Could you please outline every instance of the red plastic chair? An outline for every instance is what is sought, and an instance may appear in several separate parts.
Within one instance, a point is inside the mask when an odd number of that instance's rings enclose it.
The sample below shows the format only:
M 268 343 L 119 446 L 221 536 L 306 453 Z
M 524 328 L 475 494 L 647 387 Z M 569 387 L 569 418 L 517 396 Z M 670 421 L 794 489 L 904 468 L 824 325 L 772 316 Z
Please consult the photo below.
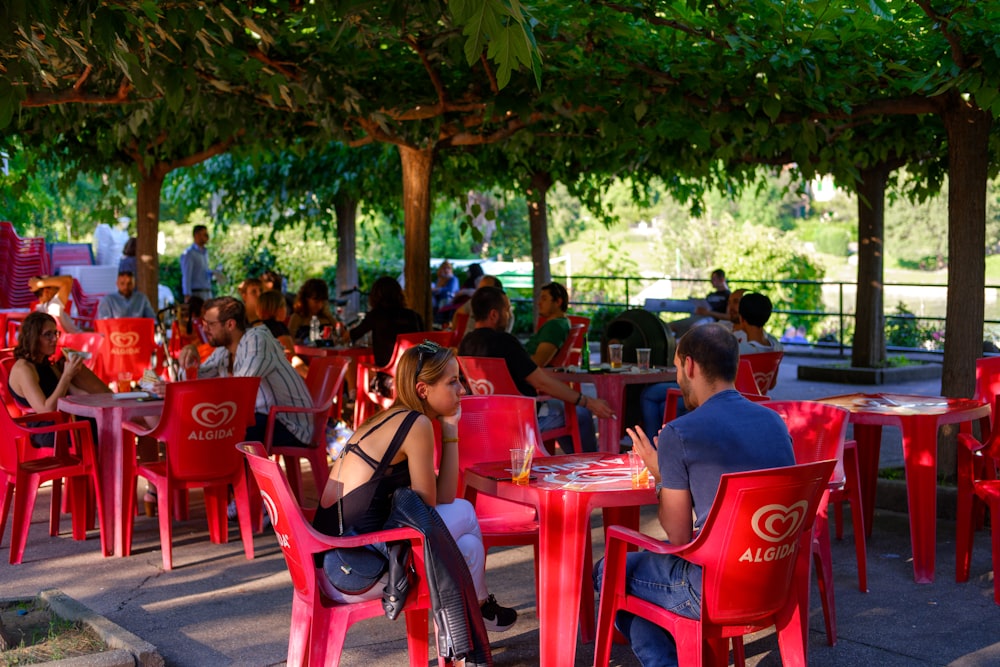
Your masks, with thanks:
M 1000 419 L 995 418 L 1000 407 L 1000 396 L 996 397 L 993 409 L 993 427 L 984 443 L 966 432 L 958 435 L 956 543 L 956 582 L 968 582 L 975 528 L 984 506 L 990 509 L 992 541 L 992 563 L 994 575 L 994 602 L 1000 605 L 1000 581 L 996 576 L 1000 569 L 1000 476 L 997 471 L 1000 460 Z
M 41 413 L 15 418 L 4 408 L 0 408 L 0 486 L 3 490 L 0 512 L 0 540 L 2 538 L 13 498 L 13 518 L 9 563 L 21 564 L 29 530 L 37 489 L 45 482 L 52 481 L 49 536 L 57 536 L 59 531 L 62 479 L 68 478 L 72 521 L 72 535 L 75 540 L 86 540 L 88 480 L 95 490 L 99 489 L 94 446 L 89 422 L 83 421 L 64 422 L 62 413 Z M 55 433 L 55 447 L 37 450 L 29 444 L 31 434 Z M 98 491 L 96 495 L 102 553 L 106 553 L 106 536 L 101 495 Z M 44 426 L 34 425 L 40 422 L 58 422 Z
M 300 464 L 300 459 L 307 459 L 310 463 L 317 491 L 321 493 L 329 474 L 327 454 L 326 426 L 334 402 L 340 393 L 351 359 L 347 357 L 314 357 L 309 366 L 306 382 L 313 403 L 313 407 L 303 408 L 284 406 L 272 406 L 269 413 L 265 438 L 266 445 L 270 455 L 283 457 L 285 471 L 294 494 L 301 505 L 305 504 Z M 313 415 L 313 438 L 309 447 L 271 446 L 275 419 L 279 413 L 304 413 Z
M 509 372 L 505 361 L 501 358 L 458 356 L 458 361 L 462 372 L 470 388 L 470 393 L 474 395 L 490 395 L 497 394 L 522 396 Z M 576 417 L 575 405 L 571 402 L 564 401 L 565 423 L 563 427 L 550 429 L 541 433 L 543 443 L 552 442 L 563 436 L 571 436 L 575 452 L 582 452 L 580 439 L 579 427 Z M 547 396 L 536 396 L 535 401 L 546 401 L 551 398 Z
M 754 379 L 758 388 L 757 393 L 765 394 L 776 385 L 780 364 L 783 357 L 783 352 L 777 351 L 741 355 L 741 360 L 750 361 Z
M 17 360 L 12 356 L 7 356 L 0 359 L 0 397 L 9 414 L 14 417 L 18 417 L 31 412 L 31 409 L 22 406 L 16 402 L 10 392 L 8 385 L 11 369 Z
M 68 348 L 89 353 L 91 355 L 89 359 L 85 360 L 84 365 L 93 372 L 97 368 L 100 360 L 100 355 L 104 341 L 104 335 L 100 333 L 85 332 L 87 333 L 62 334 L 58 342 L 57 349 L 57 354 L 61 354 L 63 348 Z
M 136 476 L 143 476 L 156 487 L 163 565 L 165 570 L 172 570 L 172 516 L 169 505 L 174 493 L 193 488 L 203 488 L 211 542 L 219 544 L 228 542 L 227 507 L 229 485 L 234 487 L 241 536 L 247 560 L 253 557 L 249 488 L 243 458 L 234 446 L 245 438 L 246 426 L 254 424 L 254 405 L 260 381 L 259 377 L 224 377 L 171 383 L 167 383 L 162 416 L 157 425 L 151 429 L 130 421 L 124 424 L 126 474 L 131 476 L 131 485 L 125 487 L 134 489 Z M 140 436 L 150 436 L 167 445 L 165 459 L 153 462 L 140 462 L 134 470 L 130 463 L 135 461 L 135 437 L 129 437 L 128 432 Z M 127 550 L 131 550 L 132 520 L 126 522 L 124 541 Z M 134 517 L 134 507 L 122 509 L 125 517 Z M 128 495 L 134 504 L 134 492 Z
M 582 325 L 582 330 L 569 356 L 564 365 L 580 365 L 583 352 L 584 344 L 587 340 L 591 319 L 583 316 L 567 315 L 571 325 Z M 589 347 L 586 352 L 589 354 Z
M 422 536 L 413 529 L 401 528 L 348 537 L 330 537 L 314 530 L 297 503 L 277 463 L 267 457 L 261 443 L 240 443 L 236 449 L 243 452 L 259 487 L 290 574 L 294 590 L 287 665 L 291 667 L 333 665 L 339 664 L 347 631 L 354 622 L 383 615 L 380 598 L 349 604 L 338 603 L 331 599 L 332 589 L 321 568 L 316 565 L 314 556 L 335 548 L 359 546 L 382 542 L 407 540 L 411 542 L 415 571 L 422 574 L 424 570 Z M 429 598 L 424 577 L 418 575 L 416 585 L 411 588 L 404 610 L 411 667 L 426 667 L 428 652 L 428 620 Z
M 556 368 L 563 367 L 571 364 L 574 353 L 575 352 L 578 362 L 583 338 L 584 326 L 575 324 L 570 327 L 569 334 L 557 352 L 549 362 L 547 366 Z
M 95 328 L 98 333 L 104 334 L 105 338 L 99 365 L 101 379 L 106 383 L 119 382 L 119 373 L 131 373 L 131 380 L 138 381 L 145 370 L 150 368 L 152 354 L 155 347 L 154 332 L 154 320 L 149 318 L 113 318 L 96 320 Z
M 452 337 L 450 343 L 450 347 L 457 349 L 462 339 L 466 333 L 471 314 L 460 309 L 456 312 L 452 321 L 452 329 L 451 327 Z
M 672 545 L 616 525 L 608 529 L 594 665 L 608 665 L 616 612 L 623 610 L 647 619 L 668 630 L 676 641 L 681 666 L 728 665 L 728 640 L 775 625 L 783 664 L 807 665 L 807 639 L 801 617 L 809 612 L 801 607 L 797 592 L 808 583 L 809 530 L 835 464 L 834 460 L 788 467 L 721 475 L 717 496 L 702 529 L 690 544 Z M 701 618 L 687 619 L 627 593 L 625 589 L 625 561 L 629 544 L 654 553 L 674 554 L 703 567 Z
M 843 452 L 849 413 L 845 408 L 809 401 L 771 401 L 763 404 L 782 416 L 791 436 L 796 462 L 800 464 L 832 459 L 837 462 L 830 481 L 830 488 L 843 488 L 848 485 L 843 463 Z M 812 552 L 824 617 L 828 645 L 835 645 L 837 636 L 835 602 L 832 571 L 832 558 L 828 517 L 829 494 L 824 494 L 817 508 L 817 515 L 813 529 Z M 860 580 L 862 570 L 866 568 L 864 527 L 860 530 L 855 529 L 855 542 L 859 555 L 858 567 Z M 850 483 L 855 522 L 860 514 L 860 481 L 855 470 Z M 809 590 L 802 590 L 803 607 L 807 609 Z
M 426 331 L 398 335 L 390 361 L 383 367 L 379 367 L 372 363 L 359 362 L 357 366 L 357 399 L 355 403 L 355 428 L 372 415 L 391 406 L 395 399 L 395 391 L 391 396 L 387 397 L 372 389 L 372 381 L 380 372 L 394 377 L 396 364 L 403 353 L 411 347 L 415 347 L 425 340 L 432 341 L 442 346 L 447 347 L 451 345 L 452 331 Z

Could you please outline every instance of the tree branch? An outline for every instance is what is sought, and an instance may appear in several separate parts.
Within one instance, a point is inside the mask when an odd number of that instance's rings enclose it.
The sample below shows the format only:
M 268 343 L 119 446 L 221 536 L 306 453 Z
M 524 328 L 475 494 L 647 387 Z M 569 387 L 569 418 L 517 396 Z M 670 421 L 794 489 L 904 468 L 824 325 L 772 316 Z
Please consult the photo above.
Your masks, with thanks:
M 437 94 L 440 106 L 446 105 L 448 100 L 447 91 L 437 71 L 432 65 L 425 51 L 414 36 L 408 35 L 404 40 L 418 55 L 429 78 Z
M 958 37 L 947 28 L 951 21 L 951 15 L 941 15 L 931 7 L 929 0 L 915 0 L 915 2 L 932 21 L 936 22 L 940 27 L 940 31 L 950 46 L 952 58 L 956 65 L 961 69 L 967 69 L 970 65 L 968 57 L 965 55 Z
M 495 95 L 499 93 L 499 87 L 494 73 L 490 65 L 485 53 L 480 53 L 480 61 L 489 80 L 491 92 Z

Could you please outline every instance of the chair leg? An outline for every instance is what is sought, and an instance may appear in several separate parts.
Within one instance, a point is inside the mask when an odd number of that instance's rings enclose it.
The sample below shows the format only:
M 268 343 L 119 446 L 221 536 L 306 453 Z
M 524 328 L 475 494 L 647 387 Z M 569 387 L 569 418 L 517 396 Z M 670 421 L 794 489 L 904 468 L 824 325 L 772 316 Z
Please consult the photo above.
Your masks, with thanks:
M 163 485 L 155 485 L 157 492 L 157 507 L 161 546 L 162 559 L 164 570 L 172 570 L 172 515 L 170 509 L 170 498 L 172 490 L 165 484 Z
M 219 485 L 207 486 L 203 489 L 210 537 L 211 542 L 217 544 L 228 543 L 228 521 L 227 517 L 228 485 Z M 249 507 L 245 511 L 249 520 Z
M 864 518 L 865 514 L 862 499 L 859 468 L 857 458 L 856 445 L 844 449 L 844 463 L 846 474 L 845 491 L 850 503 L 858 574 L 858 580 L 859 592 L 868 593 L 867 574 L 867 558 L 866 551 L 867 533 Z M 838 519 L 840 515 L 839 508 L 837 513 Z
M 38 480 L 27 474 L 18 474 L 15 486 L 13 518 L 9 564 L 21 564 L 29 531 L 32 511 L 37 494 Z
M 428 621 L 429 615 L 427 609 L 413 609 L 404 612 L 406 627 L 409 661 L 410 667 L 426 667 L 429 647 L 428 636 Z
M 67 490 L 71 501 L 72 521 L 72 535 L 74 540 L 85 540 L 88 520 L 88 504 L 87 499 L 88 491 L 87 478 L 82 476 L 67 478 Z
M 0 472 L 0 486 L 4 488 L 2 499 L 0 503 L 0 543 L 1 545 L 5 529 L 8 515 L 10 511 L 12 503 L 14 488 L 14 481 L 4 473 Z M 537 546 L 536 548 L 536 582 L 537 580 Z M 537 592 L 537 582 L 536 584 L 536 594 Z
M 958 464 L 956 510 L 956 569 L 955 576 L 956 582 L 968 582 L 972 548 L 974 540 L 973 519 L 975 508 L 979 503 L 974 490 L 974 483 L 972 477 L 972 455 L 965 447 L 959 446 L 957 450 Z
M 991 504 L 990 509 L 992 540 L 992 560 L 994 576 L 994 603 L 1000 605 L 1000 581 L 998 581 L 996 575 L 1000 570 L 1000 507 Z
M 251 507 L 249 495 L 249 486 L 246 479 L 246 472 L 242 472 L 240 480 L 234 483 L 234 493 L 237 506 L 238 524 L 246 558 L 251 561 L 254 556 L 254 551 Z
M 50 512 L 49 535 L 53 537 L 59 535 L 61 513 L 69 509 L 63 507 L 62 502 L 63 497 L 62 492 L 62 478 L 52 479 L 51 488 L 51 499 Z

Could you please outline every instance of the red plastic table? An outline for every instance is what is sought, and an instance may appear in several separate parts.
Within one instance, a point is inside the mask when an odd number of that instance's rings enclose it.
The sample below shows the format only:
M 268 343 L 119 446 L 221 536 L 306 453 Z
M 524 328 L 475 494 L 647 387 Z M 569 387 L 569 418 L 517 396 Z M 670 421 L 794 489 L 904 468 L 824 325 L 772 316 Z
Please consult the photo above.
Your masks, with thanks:
M 557 379 L 567 383 L 591 383 L 595 385 L 597 397 L 606 401 L 614 412 L 615 418 L 609 419 L 599 419 L 598 451 L 616 454 L 620 452 L 621 420 L 624 415 L 624 403 L 625 389 L 627 385 L 660 383 L 676 381 L 676 368 L 657 368 L 641 372 L 631 372 L 630 366 L 625 366 L 621 372 L 600 371 L 586 372 L 575 372 L 551 369 L 545 369 Z
M 127 498 L 125 494 L 135 494 L 130 484 L 135 455 L 134 450 L 125 451 L 122 430 L 122 422 L 144 416 L 159 415 L 162 411 L 163 401 L 140 402 L 134 399 L 115 399 L 113 393 L 68 396 L 58 399 L 58 410 L 73 415 L 95 418 L 98 431 L 97 454 L 103 506 L 106 518 L 105 524 L 111 533 L 105 541 L 109 550 L 105 555 L 128 556 L 129 545 L 124 544 L 124 521 L 132 521 L 131 511 L 134 507 L 134 499 Z
M 936 529 L 937 459 L 937 436 L 940 425 L 975 421 L 990 416 L 990 406 L 980 400 L 897 394 L 873 394 L 856 393 L 817 399 L 822 402 L 840 406 L 849 409 L 857 443 L 864 509 L 866 513 L 866 532 L 871 532 L 882 430 L 883 426 L 896 426 L 901 430 L 909 511 L 914 578 L 917 583 L 932 583 L 934 578 Z
M 517 486 L 510 481 L 510 461 L 478 464 L 465 470 L 466 498 L 474 502 L 477 492 L 533 506 L 538 511 L 539 529 L 538 600 L 537 605 L 540 628 L 540 663 L 543 667 L 574 666 L 579 613 L 585 590 L 590 597 L 586 608 L 591 612 L 584 618 L 583 640 L 593 640 L 593 591 L 592 574 L 583 566 L 593 560 L 587 552 L 591 510 L 602 507 L 605 526 L 617 524 L 637 527 L 639 506 L 658 502 L 653 488 L 632 489 L 627 456 L 618 454 L 582 453 L 561 456 L 537 458 L 532 465 L 532 480 L 527 486 Z

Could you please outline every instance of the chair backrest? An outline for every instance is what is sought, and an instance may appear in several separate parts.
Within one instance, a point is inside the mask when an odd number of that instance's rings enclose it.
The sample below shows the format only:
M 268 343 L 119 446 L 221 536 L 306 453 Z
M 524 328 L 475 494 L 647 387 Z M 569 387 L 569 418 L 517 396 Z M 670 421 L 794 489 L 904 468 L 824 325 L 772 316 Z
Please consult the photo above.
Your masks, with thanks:
M 396 365 L 399 359 L 407 349 L 414 347 L 427 340 L 434 342 L 444 347 L 450 347 L 451 341 L 453 335 L 451 331 L 444 330 L 442 331 L 429 331 L 401 334 L 397 335 L 395 346 L 390 360 L 383 369 L 394 375 Z
M 549 362 L 548 366 L 553 367 L 563 367 L 569 364 L 575 349 L 579 353 L 585 327 L 581 324 L 575 324 L 570 326 L 569 334 L 557 352 Z
M 326 424 L 330 414 L 330 410 L 342 389 L 344 379 L 351 361 L 351 357 L 335 356 L 315 357 L 310 363 L 307 376 L 305 381 L 315 409 L 326 405 L 326 410 L 321 410 L 314 415 L 313 432 L 313 443 L 317 446 L 325 446 L 326 430 Z
M 761 404 L 779 413 L 790 432 L 796 462 L 800 464 L 832 459 L 838 461 L 831 481 L 841 482 L 845 479 L 843 463 L 843 450 L 850 413 L 847 409 L 837 406 L 811 401 L 786 400 L 788 401 L 769 401 Z
M 170 476 L 178 480 L 223 478 L 231 477 L 234 466 L 242 466 L 242 457 L 234 446 L 245 439 L 247 426 L 254 424 L 254 409 L 260 377 L 224 377 L 167 383 L 162 415 L 151 436 L 167 443 L 167 464 Z
M 466 333 L 471 315 L 471 313 L 460 309 L 455 314 L 452 321 L 452 337 L 450 347 L 457 348 Z
M 744 357 L 740 359 L 735 382 L 735 388 L 745 395 L 749 394 L 762 395 L 753 374 L 753 368 L 749 360 Z
M 260 490 L 264 506 L 269 516 L 287 565 L 294 588 L 299 595 L 310 598 L 316 593 L 316 566 L 313 561 L 311 551 L 305 546 L 311 543 L 309 536 L 310 527 L 277 462 L 269 458 L 260 442 L 244 442 L 237 445 L 234 451 L 244 454 Z
M 760 394 L 767 394 L 776 384 L 779 367 L 784 353 L 780 351 L 774 351 L 741 355 L 741 359 L 749 361 L 752 369 L 754 378 Z
M 91 332 L 83 332 L 81 333 L 70 333 L 62 334 L 58 342 L 57 349 L 57 353 L 61 353 L 63 348 L 67 348 L 90 353 L 91 357 L 83 363 L 89 369 L 94 370 L 100 360 L 100 354 L 105 338 L 103 334 Z
M 580 365 L 583 352 L 583 347 L 588 335 L 591 319 L 588 317 L 572 315 L 567 315 L 571 325 L 582 325 L 583 329 L 578 338 L 565 364 L 566 365 Z M 587 352 L 589 355 L 589 347 Z
M 984 357 L 976 360 L 976 388 L 974 398 L 987 401 L 992 406 L 995 402 L 997 396 L 1000 396 L 1000 356 L 995 357 Z
M 464 496 L 464 471 L 471 466 L 484 462 L 510 460 L 510 449 L 534 446 L 534 457 L 549 456 L 544 446 L 537 421 L 535 401 L 531 397 L 499 394 L 484 396 L 462 396 L 461 401 L 462 416 L 458 424 L 459 455 L 458 496 Z M 535 510 L 528 506 L 480 495 L 476 500 L 477 515 L 508 516 L 513 520 L 534 519 Z
M 500 394 L 522 396 L 509 372 L 505 360 L 501 358 L 466 356 L 458 356 L 459 365 L 469 387 L 472 395 L 487 395 Z
M 684 554 L 683 558 L 703 566 L 702 619 L 720 625 L 751 624 L 774 615 L 788 603 L 789 596 L 795 594 L 791 587 L 799 550 L 809 544 L 808 530 L 814 519 L 817 505 L 826 487 L 834 466 L 834 460 L 807 464 L 722 475 L 716 496 L 702 529 Z
M 102 349 L 101 362 L 105 382 L 118 381 L 120 372 L 132 372 L 132 379 L 137 380 L 146 369 L 150 368 L 152 352 L 155 346 L 154 331 L 154 320 L 149 318 L 111 318 L 95 320 L 94 324 L 97 332 L 105 335 L 105 343 Z
M 8 387 L 8 383 L 11 369 L 17 360 L 12 355 L 0 358 L 0 397 L 7 411 L 11 417 L 21 416 L 25 410 L 15 402 Z

